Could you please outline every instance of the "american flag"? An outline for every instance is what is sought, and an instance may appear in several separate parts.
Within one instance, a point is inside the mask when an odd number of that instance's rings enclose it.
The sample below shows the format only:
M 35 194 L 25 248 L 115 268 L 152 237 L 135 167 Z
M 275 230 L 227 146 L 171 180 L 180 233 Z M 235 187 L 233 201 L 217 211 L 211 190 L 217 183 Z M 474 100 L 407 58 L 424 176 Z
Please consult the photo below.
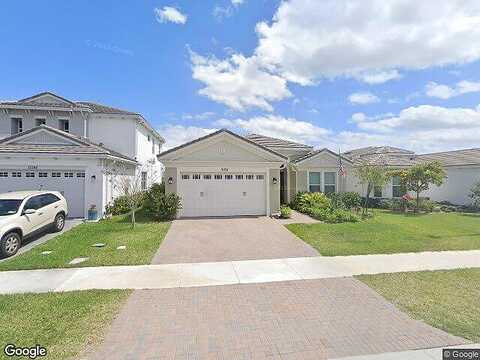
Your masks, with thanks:
M 339 168 L 338 172 L 341 177 L 345 177 L 346 175 L 346 171 L 343 165 L 342 158 L 340 151 L 339 149 L 338 156 L 338 162 Z

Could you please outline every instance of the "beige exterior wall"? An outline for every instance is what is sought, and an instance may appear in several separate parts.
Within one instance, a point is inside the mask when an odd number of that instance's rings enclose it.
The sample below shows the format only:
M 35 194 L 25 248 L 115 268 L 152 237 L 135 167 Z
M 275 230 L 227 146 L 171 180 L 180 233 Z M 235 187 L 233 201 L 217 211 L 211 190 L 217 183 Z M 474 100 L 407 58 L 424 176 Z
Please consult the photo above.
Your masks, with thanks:
M 168 166 L 165 170 L 164 175 L 165 189 L 166 194 L 172 193 L 176 193 L 177 191 L 177 168 L 169 167 Z M 168 184 L 168 180 L 171 176 L 173 180 L 172 184 Z
M 291 202 L 293 201 L 295 197 L 297 192 L 296 185 L 296 172 L 292 170 L 290 170 L 289 173 L 288 183 L 289 191 L 289 202 Z
M 275 213 L 279 211 L 280 207 L 280 170 L 278 169 L 270 169 L 269 172 L 269 177 L 268 182 L 269 180 L 270 195 L 269 193 L 270 199 L 270 209 L 271 213 Z M 273 184 L 273 178 L 277 178 L 277 184 Z

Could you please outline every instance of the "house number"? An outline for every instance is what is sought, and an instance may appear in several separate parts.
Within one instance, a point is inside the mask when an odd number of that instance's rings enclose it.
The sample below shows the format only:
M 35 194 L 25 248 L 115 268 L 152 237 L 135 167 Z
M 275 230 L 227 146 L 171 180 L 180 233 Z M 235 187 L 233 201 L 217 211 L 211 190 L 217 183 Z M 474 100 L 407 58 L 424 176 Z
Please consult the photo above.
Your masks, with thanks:
M 28 165 L 27 168 L 29 170 L 34 170 L 38 169 L 38 165 Z

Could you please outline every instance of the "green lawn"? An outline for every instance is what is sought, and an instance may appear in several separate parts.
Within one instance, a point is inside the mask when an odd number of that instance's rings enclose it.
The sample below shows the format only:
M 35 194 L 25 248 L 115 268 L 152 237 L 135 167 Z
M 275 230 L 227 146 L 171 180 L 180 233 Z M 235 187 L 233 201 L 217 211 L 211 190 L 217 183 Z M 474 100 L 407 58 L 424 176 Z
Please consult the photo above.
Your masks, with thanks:
M 0 263 L 0 270 L 14 270 L 48 268 L 117 265 L 126 265 L 149 264 L 169 228 L 170 223 L 160 223 L 151 221 L 141 217 L 134 230 L 131 226 L 126 217 L 116 217 L 96 223 L 90 223 L 82 224 L 27 252 L 11 259 Z M 71 260 L 78 257 L 89 257 L 88 261 L 75 265 L 67 265 Z M 96 243 L 106 243 L 104 248 L 97 248 L 90 246 Z M 116 250 L 119 245 L 126 245 L 126 250 Z M 53 251 L 48 255 L 41 255 L 42 251 Z
M 10 343 L 19 346 L 31 347 L 38 344 L 47 348 L 47 356 L 41 359 L 53 359 L 58 360 L 71 358 L 77 355 L 86 348 L 100 343 L 110 323 L 131 291 L 120 290 L 96 291 L 86 291 L 62 293 L 3 295 L 0 298 L 0 344 L 2 344 L 2 358 L 7 358 L 3 353 L 3 346 Z
M 393 303 L 400 309 L 414 318 L 422 320 L 431 325 L 454 335 L 468 339 L 476 343 L 480 343 L 480 269 L 461 269 L 463 270 L 432 271 L 359 276 L 358 278 L 374 289 L 389 301 Z
M 381 211 L 377 211 L 375 217 L 358 223 L 326 224 L 295 224 L 287 225 L 287 228 L 316 249 L 325 256 L 372 254 L 428 251 L 480 249 L 480 216 L 472 214 L 448 213 L 439 213 L 420 215 L 408 215 Z

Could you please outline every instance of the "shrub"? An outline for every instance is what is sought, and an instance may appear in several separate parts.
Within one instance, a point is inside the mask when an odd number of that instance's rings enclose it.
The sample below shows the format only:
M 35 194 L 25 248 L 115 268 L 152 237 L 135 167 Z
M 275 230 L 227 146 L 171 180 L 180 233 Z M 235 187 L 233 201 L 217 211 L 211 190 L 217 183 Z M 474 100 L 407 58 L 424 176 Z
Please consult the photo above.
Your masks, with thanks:
M 346 207 L 344 201 L 343 196 L 342 198 L 342 193 L 331 193 L 326 196 L 330 199 L 331 203 L 331 207 L 335 208 L 336 209 L 344 208 Z
M 296 210 L 307 214 L 310 208 L 327 208 L 331 206 L 331 202 L 329 198 L 325 194 L 317 192 L 311 193 L 306 192 L 297 194 L 296 198 L 294 201 Z
M 175 219 L 177 215 L 179 209 L 181 209 L 181 199 L 177 194 L 173 193 L 166 195 L 164 187 L 160 184 L 154 184 L 150 189 L 145 195 L 144 206 L 146 213 L 153 217 L 155 220 L 166 221 Z
M 290 207 L 283 205 L 280 208 L 280 217 L 284 219 L 289 218 L 291 217 L 292 209 Z
M 475 208 L 480 208 L 480 181 L 476 183 L 475 183 L 470 192 L 469 196 L 472 200 L 472 206 Z
M 123 195 L 114 199 L 113 201 L 106 205 L 106 210 L 105 210 L 107 215 L 120 215 L 129 213 L 131 210 L 128 199 L 128 196 L 124 195 Z M 141 194 L 137 196 L 143 197 L 144 195 L 145 194 Z M 141 202 L 140 200 L 139 203 Z
M 349 211 L 341 209 L 335 209 L 331 207 L 329 208 L 311 208 L 309 215 L 318 220 L 323 221 L 327 223 L 332 223 L 353 222 L 357 222 L 361 219 L 356 215 Z

